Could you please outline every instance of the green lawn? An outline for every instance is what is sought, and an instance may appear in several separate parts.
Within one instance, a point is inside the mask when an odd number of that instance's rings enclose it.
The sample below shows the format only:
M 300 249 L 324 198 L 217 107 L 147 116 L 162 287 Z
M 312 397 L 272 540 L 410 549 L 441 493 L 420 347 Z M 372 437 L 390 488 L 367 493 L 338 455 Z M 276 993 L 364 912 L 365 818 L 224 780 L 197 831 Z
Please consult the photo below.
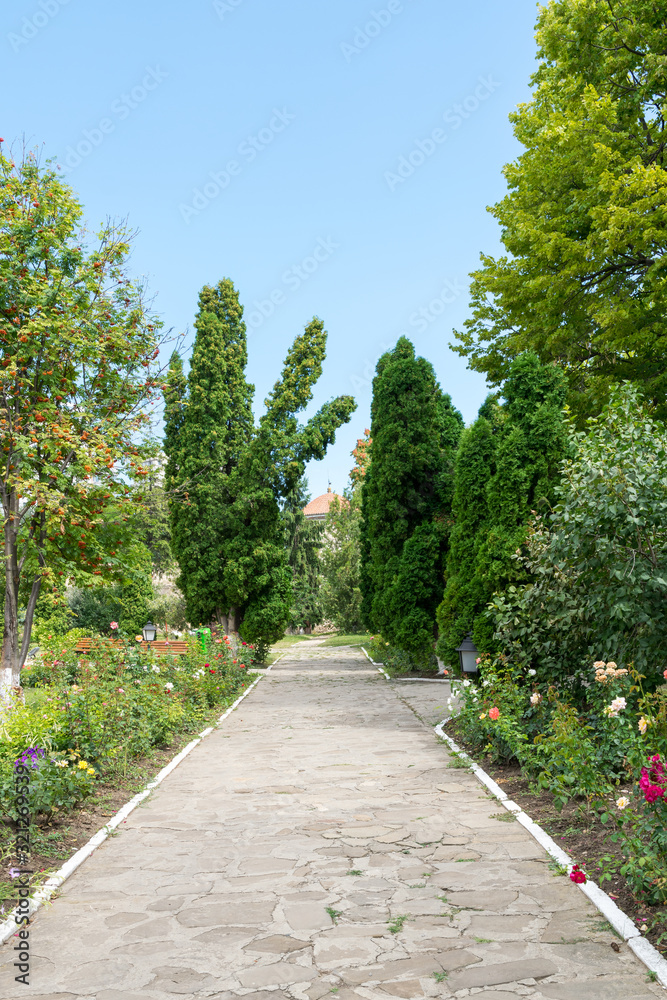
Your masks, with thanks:
M 270 665 L 284 652 L 296 643 L 313 641 L 319 639 L 318 646 L 331 647 L 368 644 L 370 640 L 370 634 L 337 634 L 328 636 L 321 642 L 321 637 L 304 635 L 287 635 L 272 646 L 265 665 Z
M 293 635 L 286 636 L 273 645 L 267 657 L 266 664 L 267 666 L 274 662 L 282 653 L 295 644 L 304 641 L 309 641 L 316 637 L 304 635 Z
M 367 645 L 370 641 L 370 633 L 362 634 L 339 634 L 332 636 L 326 638 L 321 645 L 330 647 L 333 646 L 362 645 Z

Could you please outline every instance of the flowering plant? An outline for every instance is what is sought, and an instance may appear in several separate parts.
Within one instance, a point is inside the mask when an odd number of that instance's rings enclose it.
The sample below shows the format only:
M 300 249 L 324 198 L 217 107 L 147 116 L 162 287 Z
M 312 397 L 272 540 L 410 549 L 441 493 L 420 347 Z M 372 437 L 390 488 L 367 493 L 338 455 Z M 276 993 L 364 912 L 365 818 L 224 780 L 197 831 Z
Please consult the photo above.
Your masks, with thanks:
M 587 881 L 587 877 L 585 873 L 578 864 L 573 865 L 573 866 L 569 876 L 572 881 L 577 884 L 585 884 Z

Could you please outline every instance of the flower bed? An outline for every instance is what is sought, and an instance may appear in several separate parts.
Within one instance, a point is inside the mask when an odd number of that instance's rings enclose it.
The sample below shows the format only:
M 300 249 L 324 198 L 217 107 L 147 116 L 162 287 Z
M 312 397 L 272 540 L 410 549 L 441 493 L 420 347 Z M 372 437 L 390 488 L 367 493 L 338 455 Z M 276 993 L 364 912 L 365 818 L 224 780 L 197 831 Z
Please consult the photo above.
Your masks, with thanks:
M 199 728 L 239 695 L 248 684 L 246 662 L 236 656 L 227 639 L 217 639 L 206 653 L 194 639 L 185 655 L 154 657 L 129 644 L 125 646 L 103 639 L 97 640 L 84 657 L 75 651 L 76 638 L 45 650 L 39 660 L 25 669 L 26 704 L 18 704 L 0 721 L 0 838 L 5 866 L 4 893 L 8 896 L 14 862 L 12 848 L 17 810 L 15 775 L 18 762 L 29 769 L 29 804 L 32 825 L 39 837 L 54 824 L 61 827 L 72 813 L 97 795 L 96 789 L 124 781 L 135 769 L 134 762 L 173 742 L 179 735 Z
M 661 948 L 667 935 L 667 769 L 664 763 L 667 751 L 667 686 L 648 692 L 644 687 L 645 679 L 630 667 L 620 669 L 615 663 L 599 661 L 592 666 L 589 675 L 565 690 L 538 683 L 535 670 L 521 670 L 502 656 L 493 660 L 485 656 L 480 663 L 480 682 L 455 681 L 454 694 L 460 706 L 452 734 L 476 756 L 483 756 L 485 768 L 517 765 L 532 792 L 548 803 L 552 815 L 563 813 L 576 833 L 586 828 L 597 845 L 595 856 L 585 860 L 594 866 L 588 873 L 605 887 L 623 882 L 636 905 L 625 905 L 650 922 L 654 943 Z M 526 810 L 535 816 L 535 807 L 525 802 Z

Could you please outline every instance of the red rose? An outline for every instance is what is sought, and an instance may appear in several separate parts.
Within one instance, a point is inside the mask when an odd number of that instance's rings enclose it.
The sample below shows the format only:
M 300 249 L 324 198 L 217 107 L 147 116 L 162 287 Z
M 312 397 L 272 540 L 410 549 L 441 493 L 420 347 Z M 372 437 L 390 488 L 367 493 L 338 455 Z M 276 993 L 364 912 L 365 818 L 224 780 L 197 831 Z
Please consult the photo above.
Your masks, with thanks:
M 587 882 L 587 877 L 585 873 L 580 869 L 579 865 L 575 864 L 572 869 L 569 876 L 571 880 L 577 884 L 583 884 Z

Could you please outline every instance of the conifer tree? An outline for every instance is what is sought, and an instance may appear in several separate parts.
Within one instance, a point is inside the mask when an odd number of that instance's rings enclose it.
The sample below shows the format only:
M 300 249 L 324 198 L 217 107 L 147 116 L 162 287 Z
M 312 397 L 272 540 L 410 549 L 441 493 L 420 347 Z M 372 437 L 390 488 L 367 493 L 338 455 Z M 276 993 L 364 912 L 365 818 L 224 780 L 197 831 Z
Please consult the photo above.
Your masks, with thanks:
M 266 411 L 255 428 L 250 405 L 252 387 L 245 381 L 246 336 L 238 294 L 227 278 L 212 289 L 205 288 L 200 297 L 196 342 L 185 397 L 175 365 L 166 392 L 167 409 L 165 450 L 168 455 L 169 487 L 181 490 L 184 502 L 173 501 L 172 546 L 181 569 L 179 584 L 186 598 L 191 622 L 218 621 L 226 631 L 241 630 L 244 638 L 263 647 L 281 636 L 288 621 L 292 597 L 291 574 L 285 549 L 281 505 L 300 481 L 307 461 L 323 457 L 339 426 L 348 420 L 356 405 L 351 397 L 340 397 L 324 405 L 303 427 L 296 416 L 310 401 L 325 358 L 326 336 L 321 320 L 314 319 L 290 347 L 281 376 L 266 401 Z
M 181 570 L 178 584 L 185 597 L 192 624 L 209 621 L 220 589 L 220 543 L 219 502 L 223 479 L 232 475 L 251 436 L 253 425 L 251 402 L 254 388 L 244 380 L 247 360 L 246 331 L 236 291 L 230 279 L 223 279 L 214 287 L 204 286 L 199 296 L 199 306 L 195 323 L 196 335 L 186 387 L 180 357 L 172 357 L 165 395 L 165 451 L 168 456 L 166 489 L 178 492 L 171 504 L 172 548 Z
M 432 651 L 438 591 L 442 588 L 443 557 L 446 550 L 452 492 L 452 459 L 464 421 L 438 385 L 431 363 L 415 356 L 414 347 L 407 338 L 400 338 L 393 350 L 384 354 L 378 363 L 373 385 L 372 420 L 372 459 L 362 487 L 362 612 L 367 625 L 410 651 L 417 660 L 426 661 Z M 411 628 L 401 625 L 408 620 L 419 625 L 413 641 Z M 418 577 L 422 580 L 418 587 L 413 586 Z
M 494 397 L 487 398 L 475 423 L 463 433 L 456 458 L 452 509 L 455 523 L 451 533 L 444 596 L 437 613 L 439 629 L 438 653 L 448 664 L 457 664 L 456 647 L 470 631 L 480 651 L 492 651 L 492 624 L 486 611 L 493 594 L 516 582 L 524 582 L 526 573 L 515 556 L 524 544 L 531 511 L 552 501 L 566 447 L 563 411 L 567 382 L 556 365 L 542 365 L 536 354 L 526 353 L 513 361 L 503 389 L 504 403 L 499 406 Z

